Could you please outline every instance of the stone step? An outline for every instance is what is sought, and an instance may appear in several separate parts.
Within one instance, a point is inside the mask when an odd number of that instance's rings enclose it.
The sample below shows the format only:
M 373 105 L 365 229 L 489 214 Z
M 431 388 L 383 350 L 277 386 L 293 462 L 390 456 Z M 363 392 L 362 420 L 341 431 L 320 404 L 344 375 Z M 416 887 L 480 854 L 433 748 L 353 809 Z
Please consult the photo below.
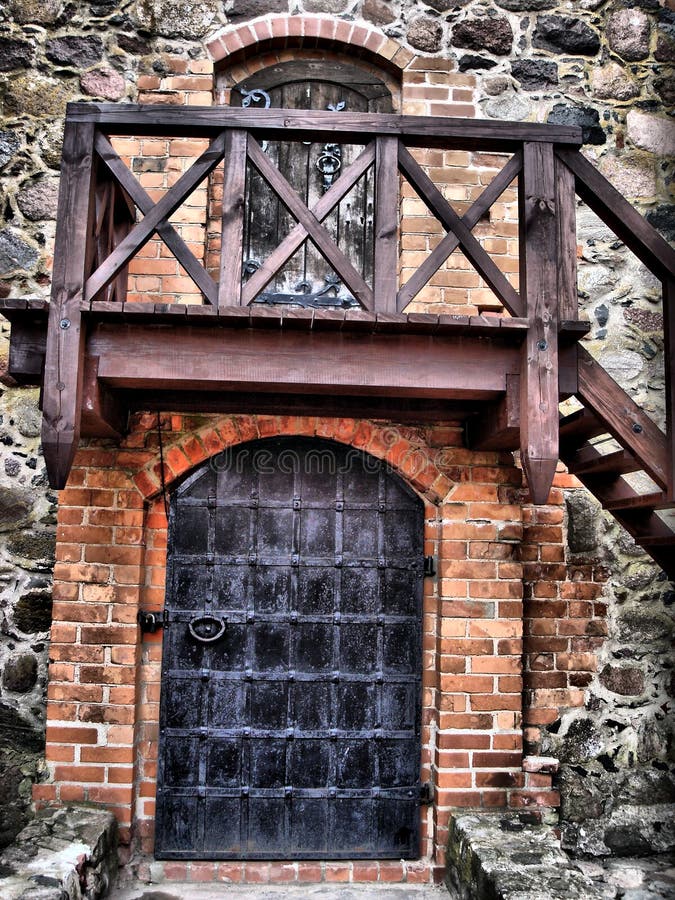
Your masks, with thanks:
M 619 896 L 616 886 L 595 882 L 576 865 L 561 848 L 559 840 L 550 826 L 526 823 L 531 816 L 516 813 L 460 815 L 451 819 L 446 882 L 452 900 L 484 900 L 489 897 L 501 900 L 611 900 Z

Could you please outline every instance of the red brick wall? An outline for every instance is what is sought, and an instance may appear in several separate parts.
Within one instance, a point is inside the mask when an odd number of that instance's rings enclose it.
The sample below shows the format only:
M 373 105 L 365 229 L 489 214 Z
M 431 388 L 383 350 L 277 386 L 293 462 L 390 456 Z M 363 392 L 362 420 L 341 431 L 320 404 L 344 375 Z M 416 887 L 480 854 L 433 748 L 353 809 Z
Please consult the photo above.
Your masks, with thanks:
M 449 813 L 454 808 L 556 805 L 556 793 L 548 791 L 550 777 L 522 772 L 522 693 L 523 551 L 547 556 L 560 540 L 560 531 L 539 533 L 522 504 L 521 474 L 509 454 L 473 453 L 461 447 L 461 427 L 414 428 L 347 419 L 253 416 L 202 417 L 162 416 L 166 485 L 224 448 L 243 440 L 279 434 L 316 435 L 342 441 L 390 462 L 424 499 L 426 512 L 426 552 L 437 557 L 437 577 L 425 580 L 423 733 L 422 778 L 435 784 L 435 806 L 423 810 L 423 856 L 429 864 L 442 865 Z M 37 802 L 78 800 L 100 803 L 115 810 L 128 842 L 132 825 L 144 851 L 151 853 L 161 666 L 161 634 L 141 636 L 135 621 L 138 608 L 161 609 L 164 595 L 166 526 L 157 443 L 157 416 L 140 415 L 120 448 L 90 445 L 79 452 L 69 485 L 60 498 L 48 712 L 47 755 L 51 781 L 36 787 Z M 555 694 L 556 700 L 567 704 L 569 695 Z M 532 694 L 534 704 L 551 701 Z M 563 576 L 564 566 L 549 574 Z

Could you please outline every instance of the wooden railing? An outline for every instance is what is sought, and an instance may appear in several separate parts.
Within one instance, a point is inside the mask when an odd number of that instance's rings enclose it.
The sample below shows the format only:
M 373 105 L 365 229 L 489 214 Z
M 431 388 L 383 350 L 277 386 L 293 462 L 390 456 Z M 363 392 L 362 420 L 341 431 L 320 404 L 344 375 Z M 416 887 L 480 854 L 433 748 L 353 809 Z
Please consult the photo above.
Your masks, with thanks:
M 124 302 L 127 265 L 151 239 L 161 239 L 193 281 L 206 304 L 221 310 L 250 305 L 303 243 L 311 240 L 365 312 L 396 318 L 459 247 L 523 332 L 518 394 L 522 459 L 534 503 L 545 502 L 559 457 L 559 406 L 558 350 L 560 329 L 577 320 L 575 192 L 581 196 L 665 283 L 668 438 L 666 486 L 672 497 L 673 393 L 670 389 L 670 354 L 673 345 L 672 286 L 675 273 L 675 253 L 578 152 L 582 137 L 578 128 L 520 123 L 305 111 L 71 104 L 67 114 L 44 383 L 44 447 L 53 485 L 64 485 L 78 441 L 84 365 L 85 318 Z M 262 141 L 338 141 L 364 147 L 310 210 L 262 150 Z M 115 150 L 115 138 L 120 135 L 207 138 L 210 144 L 178 181 L 154 203 Z M 500 152 L 511 157 L 462 217 L 458 215 L 414 156 L 414 148 Z M 253 167 L 298 222 L 247 281 L 242 282 L 244 215 L 247 165 Z M 219 277 L 216 281 L 170 222 L 170 217 L 220 164 L 224 182 Z M 327 217 L 368 169 L 372 169 L 375 183 L 373 276 L 369 284 L 324 226 Z M 471 230 L 516 178 L 518 183 L 520 276 L 517 291 Z M 398 285 L 400 182 L 407 181 L 443 226 L 445 235 L 405 283 Z M 587 384 L 583 402 L 603 407 L 613 398 Z M 152 307 L 146 311 L 160 315 L 167 309 Z M 136 224 L 134 208 L 143 216 Z

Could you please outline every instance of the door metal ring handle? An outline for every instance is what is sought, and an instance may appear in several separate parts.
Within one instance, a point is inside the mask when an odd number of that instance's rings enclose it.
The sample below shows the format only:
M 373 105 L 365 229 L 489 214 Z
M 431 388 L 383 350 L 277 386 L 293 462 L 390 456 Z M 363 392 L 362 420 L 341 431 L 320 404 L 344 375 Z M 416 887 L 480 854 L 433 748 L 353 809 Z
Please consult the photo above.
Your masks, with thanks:
M 226 628 L 226 620 L 222 618 L 218 618 L 209 614 L 194 617 L 188 624 L 188 629 L 191 636 L 196 640 L 203 643 L 211 643 L 216 641 L 222 637 Z M 207 634 L 199 634 L 195 627 L 201 623 L 207 624 Z

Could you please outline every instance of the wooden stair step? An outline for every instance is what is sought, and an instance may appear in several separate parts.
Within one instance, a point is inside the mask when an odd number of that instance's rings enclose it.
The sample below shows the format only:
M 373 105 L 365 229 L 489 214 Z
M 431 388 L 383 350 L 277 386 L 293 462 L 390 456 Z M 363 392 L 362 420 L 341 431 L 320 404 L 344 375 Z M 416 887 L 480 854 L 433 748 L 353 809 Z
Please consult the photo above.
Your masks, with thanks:
M 602 492 L 600 489 L 596 494 L 605 509 L 612 512 L 634 509 L 644 509 L 653 510 L 661 508 L 668 508 L 670 505 L 666 500 L 665 492 L 659 491 L 643 494 L 636 493 L 632 496 L 616 497 L 609 499 L 602 496 Z
M 606 454 L 602 454 L 592 445 L 586 445 L 576 452 L 570 459 L 566 460 L 570 473 L 577 475 L 597 475 L 604 474 L 608 476 L 625 474 L 641 470 L 641 464 L 627 451 L 622 449 Z
M 560 452 L 562 458 L 578 449 L 587 441 L 602 434 L 607 432 L 606 426 L 587 408 L 582 408 L 560 419 L 559 427 L 560 441 Z

